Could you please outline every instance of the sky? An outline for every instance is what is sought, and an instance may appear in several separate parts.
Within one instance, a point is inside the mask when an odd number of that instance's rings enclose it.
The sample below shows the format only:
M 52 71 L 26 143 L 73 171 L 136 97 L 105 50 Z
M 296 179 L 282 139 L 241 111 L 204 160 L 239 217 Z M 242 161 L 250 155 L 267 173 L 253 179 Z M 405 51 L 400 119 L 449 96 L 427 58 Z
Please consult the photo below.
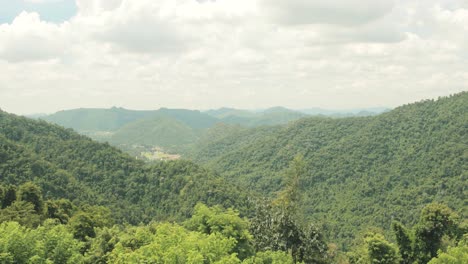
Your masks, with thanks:
M 51 113 L 63 109 L 118 106 L 133 109 L 157 109 L 161 107 L 197 109 L 228 107 L 255 109 L 281 105 L 289 108 L 300 109 L 316 107 L 335 109 L 378 107 L 391 107 L 468 90 L 468 0 L 154 0 L 0 0 L 0 109 L 18 114 Z

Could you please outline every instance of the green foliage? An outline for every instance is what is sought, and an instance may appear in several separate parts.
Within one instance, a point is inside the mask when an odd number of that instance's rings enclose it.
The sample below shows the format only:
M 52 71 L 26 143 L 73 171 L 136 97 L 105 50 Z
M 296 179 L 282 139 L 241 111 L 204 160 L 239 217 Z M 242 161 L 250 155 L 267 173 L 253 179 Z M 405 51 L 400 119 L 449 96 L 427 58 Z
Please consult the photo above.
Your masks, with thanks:
M 392 244 L 385 240 L 383 236 L 379 234 L 374 234 L 374 235 L 367 237 L 365 240 L 367 247 L 369 263 L 374 264 L 398 264 L 399 260 L 398 251 L 395 245 Z
M 397 246 L 389 242 L 381 233 L 373 231 L 367 231 L 356 239 L 357 244 L 354 246 L 353 250 L 347 253 L 349 263 L 354 264 L 364 264 L 385 263 L 396 264 L 401 263 L 401 259 L 398 250 Z
M 466 147 L 468 143 L 466 135 L 466 114 L 468 110 L 468 92 L 463 92 L 452 96 L 403 106 L 377 116 L 332 119 L 314 117 L 302 119 L 285 126 L 236 130 L 230 135 L 225 135 L 199 145 L 192 155 L 192 159 L 206 165 L 247 189 L 257 191 L 271 197 L 286 184 L 282 175 L 297 152 L 304 156 L 305 174 L 302 184 L 306 216 L 315 222 L 322 223 L 325 235 L 345 249 L 349 246 L 356 233 L 368 226 L 383 227 L 388 237 L 392 220 L 398 220 L 407 225 L 413 225 L 417 222 L 420 210 L 425 204 L 442 201 L 466 216 L 468 208 L 465 201 L 467 176 Z
M 458 233 L 459 223 L 459 219 L 458 215 L 445 205 L 434 203 L 425 207 L 422 211 L 419 222 L 414 228 L 415 238 L 415 251 L 416 259 L 421 263 L 426 263 L 437 255 L 438 250 L 442 248 L 442 240 L 445 235 L 454 238 Z
M 1 210 L 0 211 L 0 223 L 4 222 L 13 221 L 17 222 L 25 226 L 30 227 L 34 227 L 40 224 L 41 220 L 41 216 L 37 214 L 35 210 L 34 205 L 28 202 L 22 201 L 15 201 L 9 206 Z
M 2 208 L 4 208 L 10 206 L 16 199 L 17 198 L 16 193 L 16 187 L 12 185 L 11 185 L 4 189 L 4 194 L 2 198 Z
M 69 200 L 65 199 L 59 199 L 57 200 L 50 200 L 46 201 L 45 205 L 46 211 L 45 213 L 47 218 L 51 218 L 56 219 L 60 221 L 60 223 L 64 224 L 68 223 L 69 220 L 71 216 L 74 212 L 75 211 L 75 207 L 73 205 Z
M 81 209 L 83 210 L 76 213 L 70 218 L 69 222 L 69 226 L 75 238 L 85 242 L 89 238 L 94 238 L 96 234 L 95 228 L 99 228 L 108 227 L 113 224 L 113 220 L 109 209 L 101 206 L 86 206 Z
M 277 206 L 281 207 L 285 211 L 297 217 L 297 214 L 300 209 L 302 201 L 301 182 L 303 179 L 305 172 L 305 164 L 302 156 L 298 155 L 291 161 L 288 169 L 286 171 L 285 187 L 281 191 L 276 199 L 273 203 Z
M 190 216 L 196 203 L 201 202 L 211 205 L 219 204 L 225 207 L 237 207 L 243 214 L 247 212 L 247 193 L 236 186 L 226 181 L 209 171 L 189 161 L 177 161 L 146 164 L 107 144 L 96 143 L 86 137 L 42 121 L 36 121 L 0 112 L 0 174 L 4 187 L 10 184 L 17 186 L 30 181 L 42 189 L 43 199 L 67 199 L 74 203 L 107 206 L 111 211 L 112 217 L 116 222 L 147 223 L 153 220 L 184 220 Z M 2 202 L 4 209 L 16 199 L 16 191 L 8 186 Z M 70 216 L 69 211 L 54 216 L 64 224 Z M 37 199 L 36 209 L 41 210 L 40 199 Z M 54 215 L 54 205 L 47 205 Z
M 92 238 L 95 237 L 94 223 L 93 220 L 92 215 L 89 214 L 84 212 L 79 212 L 72 217 L 69 222 L 70 229 L 73 234 L 74 238 L 78 239 L 82 241 L 86 241 L 88 238 Z
M 445 249 L 450 243 L 455 244 L 466 234 L 466 230 L 457 214 L 444 204 L 432 203 L 423 208 L 421 212 L 419 222 L 410 230 L 406 229 L 401 223 L 395 222 L 391 225 L 394 232 L 400 253 L 401 259 L 400 263 L 404 264 L 421 263 L 426 263 L 436 256 L 439 251 Z
M 300 193 L 300 185 L 304 172 L 304 164 L 301 156 L 296 156 L 286 172 L 286 187 L 278 194 L 278 198 L 271 203 L 265 201 L 257 202 L 256 212 L 252 220 L 251 227 L 251 231 L 254 237 L 254 244 L 258 250 L 279 250 L 289 252 L 294 262 L 316 263 L 326 263 L 328 258 L 327 251 L 327 246 L 322 235 L 314 225 L 306 225 L 301 222 L 302 218 L 299 214 L 301 207 L 302 196 Z
M 140 263 L 144 261 L 152 263 L 224 263 L 235 256 L 230 253 L 236 244 L 234 238 L 227 238 L 218 233 L 214 233 L 209 235 L 196 232 L 191 232 L 180 226 L 169 224 L 159 224 L 147 227 L 143 227 L 136 231 L 134 235 L 137 241 L 139 236 L 145 235 L 147 237 L 142 244 L 134 248 L 126 246 L 124 241 L 117 243 L 109 258 L 111 263 Z
M 41 191 L 39 187 L 31 182 L 27 182 L 19 186 L 18 195 L 18 200 L 28 202 L 34 205 L 34 210 L 35 210 L 37 214 L 41 214 L 43 211 L 43 200 Z
M 252 237 L 248 231 L 249 223 L 245 220 L 239 217 L 239 213 L 231 209 L 225 210 L 219 206 L 212 207 L 210 208 L 203 204 L 197 204 L 193 215 L 190 219 L 186 221 L 184 225 L 190 230 L 210 235 L 216 233 L 223 235 L 225 237 L 235 239 L 236 244 L 232 251 L 237 253 L 240 259 L 243 259 L 252 255 L 253 254 Z
M 110 228 L 106 227 L 102 228 L 96 228 L 96 236 L 93 240 L 92 238 L 89 249 L 86 253 L 85 258 L 86 256 L 86 263 L 98 263 L 100 264 L 109 263 L 109 258 L 111 253 L 115 247 L 115 246 L 121 239 L 120 235 L 122 232 L 123 227 L 114 226 Z
M 401 223 L 397 222 L 393 222 L 392 225 L 392 230 L 393 230 L 395 234 L 396 240 L 401 258 L 400 264 L 410 264 L 414 262 L 414 238 L 410 231 L 405 228 Z
M 287 253 L 282 251 L 267 251 L 263 252 L 259 252 L 254 256 L 243 261 L 242 263 L 245 264 L 293 264 L 294 262 L 290 254 Z
M 64 225 L 57 225 L 52 221 L 46 221 L 44 225 L 36 229 L 31 229 L 21 226 L 17 223 L 13 222 L 5 222 L 0 225 L 0 252 L 0 260 L 4 263 L 80 263 L 83 258 L 79 252 L 82 246 L 81 242 L 75 241 Z
M 468 263 L 468 245 L 466 241 L 462 241 L 458 246 L 454 247 L 449 247 L 446 252 L 439 251 L 438 256 L 430 261 L 429 260 L 428 264 L 464 264 Z

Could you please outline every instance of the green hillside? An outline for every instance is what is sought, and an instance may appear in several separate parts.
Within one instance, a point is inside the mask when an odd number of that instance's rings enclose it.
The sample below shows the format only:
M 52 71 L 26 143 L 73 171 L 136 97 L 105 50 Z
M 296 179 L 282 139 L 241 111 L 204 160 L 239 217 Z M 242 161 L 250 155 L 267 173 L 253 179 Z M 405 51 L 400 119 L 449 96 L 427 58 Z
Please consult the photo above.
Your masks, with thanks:
M 208 171 L 188 161 L 180 161 L 146 164 L 133 158 L 110 145 L 95 142 L 72 131 L 47 123 L 0 112 L 0 174 L 1 184 L 9 184 L 18 185 L 31 180 L 41 187 L 46 198 L 66 198 L 78 203 L 101 205 L 109 207 L 118 221 L 127 221 L 131 223 L 147 222 L 157 219 L 183 219 L 190 215 L 194 205 L 199 201 L 209 204 L 223 204 L 227 206 L 235 206 L 240 209 L 245 209 L 246 194 L 233 185 L 225 182 Z
M 195 142 L 205 129 L 209 128 L 221 121 L 217 118 L 196 110 L 174 109 L 162 108 L 158 110 L 149 111 L 129 110 L 115 107 L 110 109 L 80 109 L 61 111 L 51 115 L 43 117 L 40 119 L 69 128 L 73 128 L 80 133 L 102 142 L 108 142 L 135 156 L 139 156 L 141 151 L 148 151 L 155 147 L 174 152 L 184 151 L 187 145 Z
M 126 109 L 113 107 L 109 109 L 77 109 L 61 111 L 54 114 L 40 117 L 42 119 L 46 121 L 61 125 L 67 128 L 72 128 L 78 131 L 113 131 L 132 121 L 139 119 L 148 117 L 154 114 L 154 111 L 146 111 L 128 110 Z
M 230 116 L 236 116 L 240 117 L 251 118 L 256 117 L 257 113 L 248 110 L 244 110 L 232 108 L 223 107 L 218 109 L 213 109 L 205 111 L 203 112 L 219 119 L 221 119 Z
M 230 108 L 222 108 L 214 110 L 209 110 L 204 112 L 215 117 L 219 119 L 222 123 L 252 127 L 262 126 L 269 125 L 275 125 L 286 124 L 289 122 L 308 116 L 307 114 L 299 112 L 282 107 L 274 107 L 259 111 L 242 110 Z
M 211 167 L 206 169 L 190 161 L 144 163 L 105 143 L 98 143 L 71 130 L 47 123 L 0 112 L 0 234 L 0 263 L 140 263 L 150 261 L 157 263 L 322 263 L 443 263 L 448 259 L 466 260 L 466 232 L 468 93 L 462 93 L 449 97 L 402 106 L 380 116 L 347 118 L 304 118 L 287 125 L 250 128 L 226 123 L 191 125 L 175 117 L 159 116 L 131 122 L 121 128 L 130 127 L 129 131 L 143 130 L 147 134 L 129 134 L 142 141 L 153 134 L 180 141 L 191 131 L 204 131 L 188 152 L 196 161 Z M 261 193 L 271 199 L 259 199 Z M 186 135 L 175 131 L 188 131 Z
M 109 139 L 109 143 L 116 145 L 130 145 L 135 144 L 153 146 L 157 146 L 167 148 L 193 143 L 198 137 L 198 131 L 183 123 L 172 118 L 164 117 L 154 117 L 152 118 L 139 120 L 128 124 L 116 131 Z
M 373 226 L 388 229 L 393 218 L 413 225 L 422 206 L 433 201 L 444 202 L 455 208 L 463 215 L 467 215 L 468 153 L 468 92 L 436 100 L 429 100 L 403 106 L 378 116 L 335 119 L 314 117 L 299 120 L 286 126 L 270 127 L 239 131 L 199 145 L 193 159 L 206 164 L 220 173 L 228 180 L 267 194 L 273 194 L 281 185 L 281 174 L 295 155 L 302 154 L 307 166 L 307 174 L 302 184 L 305 197 L 304 209 L 310 218 L 323 223 L 327 228 L 329 236 L 340 241 L 350 241 L 358 230 Z

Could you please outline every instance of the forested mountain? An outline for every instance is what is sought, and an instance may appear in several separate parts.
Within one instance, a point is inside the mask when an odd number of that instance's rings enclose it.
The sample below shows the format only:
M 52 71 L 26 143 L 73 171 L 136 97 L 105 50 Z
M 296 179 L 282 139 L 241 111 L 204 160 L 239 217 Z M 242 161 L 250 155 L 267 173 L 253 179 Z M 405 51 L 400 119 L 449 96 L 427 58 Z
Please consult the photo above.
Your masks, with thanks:
M 155 118 L 157 117 L 161 118 L 163 117 L 176 120 L 185 124 L 194 129 L 200 129 L 210 127 L 219 121 L 215 118 L 209 115 L 196 110 L 172 109 L 162 108 L 158 110 L 130 110 L 114 107 L 109 109 L 77 109 L 61 111 L 50 115 L 39 117 L 42 119 L 68 128 L 72 128 L 80 132 L 93 131 L 115 131 L 124 126 L 130 123 L 138 120 Z
M 217 124 L 223 123 L 229 125 L 252 127 L 282 125 L 309 116 L 306 113 L 292 110 L 282 107 L 276 107 L 260 110 L 243 110 L 231 108 L 223 108 L 205 111 L 163 108 L 149 111 L 131 110 L 113 107 L 109 109 L 78 109 L 61 111 L 51 115 L 39 116 L 38 118 L 69 128 L 73 128 L 80 133 L 102 142 L 108 142 L 135 156 L 144 157 L 142 153 L 150 153 L 156 148 L 166 152 L 185 155 L 193 149 L 193 145 L 198 145 L 203 139 L 212 134 L 208 129 L 213 127 Z M 314 114 L 336 115 L 347 114 L 336 111 L 330 111 L 320 110 Z M 350 115 L 368 114 L 356 111 L 349 114 Z
M 135 145 L 157 146 L 170 149 L 172 147 L 193 143 L 197 140 L 200 133 L 200 130 L 191 127 L 173 118 L 161 117 L 158 116 L 147 119 L 138 120 L 124 126 L 111 135 L 108 139 L 109 143 L 117 146 L 122 145 Z
M 307 114 L 299 112 L 282 107 L 274 107 L 266 109 L 254 111 L 250 110 L 244 110 L 229 108 L 223 108 L 205 111 L 208 114 L 219 119 L 223 123 L 228 124 L 239 125 L 249 127 L 253 127 L 269 125 L 275 125 L 286 124 L 290 122 L 307 116 Z
M 154 114 L 154 111 L 146 111 L 128 110 L 126 109 L 113 107 L 109 109 L 99 109 L 85 108 L 60 111 L 50 115 L 39 117 L 42 119 L 65 127 L 74 129 L 78 131 L 114 131 L 126 124 L 135 120 L 148 117 Z
M 143 146 L 148 150 L 156 147 L 171 151 L 177 150 L 188 144 L 194 143 L 205 129 L 211 127 L 220 121 L 216 118 L 196 110 L 174 109 L 163 108 L 151 111 L 129 110 L 115 107 L 110 109 L 80 109 L 61 111 L 48 116 L 41 117 L 41 119 L 69 128 L 73 128 L 79 132 L 92 138 L 104 142 L 108 142 L 118 147 L 138 156 L 138 154 L 132 146 Z
M 200 135 L 207 129 L 213 126 L 219 121 L 215 118 L 198 111 L 179 109 L 167 109 L 163 108 L 156 111 L 151 117 L 137 120 L 127 124 L 102 139 L 107 141 L 111 144 L 126 149 L 132 145 L 140 145 L 164 148 L 165 150 L 174 151 L 182 148 L 197 141 Z
M 170 130 L 173 126 L 179 131 L 206 130 L 187 153 L 208 169 L 187 160 L 146 163 L 135 159 L 107 143 L 98 143 L 69 129 L 0 111 L 0 263 L 7 263 L 200 263 L 324 263 L 442 263 L 467 260 L 467 158 L 468 93 L 464 92 L 453 96 L 406 105 L 379 116 L 346 118 L 304 118 L 287 125 L 250 128 L 231 124 L 190 121 L 201 117 L 195 112 L 188 120 L 182 111 L 171 112 L 172 118 L 158 115 L 123 124 L 122 130 L 136 131 L 138 126 L 148 132 L 176 138 L 186 136 Z M 131 137 L 147 139 L 143 133 Z M 146 129 L 139 121 L 150 124 Z
M 337 110 L 333 110 L 318 108 L 311 108 L 298 110 L 301 112 L 310 115 L 319 116 L 342 117 L 364 116 L 368 116 L 377 115 L 391 110 L 389 108 L 379 107 L 375 107 L 373 108 L 361 108 L 351 109 Z
M 463 215 L 467 215 L 468 149 L 468 92 L 436 100 L 429 100 L 402 106 L 378 116 L 335 119 L 311 117 L 282 126 L 238 130 L 218 137 L 199 145 L 193 155 L 195 161 L 203 163 L 219 172 L 228 180 L 265 194 L 273 194 L 281 185 L 281 174 L 296 154 L 303 154 L 306 167 L 306 176 L 302 183 L 305 200 L 304 207 L 308 216 L 316 221 L 324 223 L 331 238 L 349 242 L 356 232 L 369 226 L 388 228 L 393 218 L 409 224 L 414 224 L 422 205 L 435 201 L 444 202 L 455 208 Z
M 228 115 L 226 115 L 220 120 L 224 123 L 231 124 L 235 124 L 250 127 L 254 127 L 270 125 L 276 125 L 287 124 L 287 123 L 307 116 L 307 114 L 291 110 L 281 107 L 274 107 L 261 111 L 255 112 L 251 112 L 252 116 L 239 115 L 235 113 Z
M 41 187 L 46 198 L 66 198 L 78 203 L 85 203 L 108 206 L 112 211 L 115 219 L 132 223 L 146 222 L 156 219 L 183 219 L 188 216 L 198 200 L 210 204 L 223 204 L 227 206 L 235 206 L 240 209 L 245 208 L 246 199 L 237 199 L 248 194 L 225 182 L 208 171 L 188 161 L 178 161 L 153 164 L 149 165 L 135 159 L 108 144 L 98 143 L 76 133 L 42 121 L 37 121 L 0 112 L 0 176 L 2 184 L 18 185 L 31 180 Z

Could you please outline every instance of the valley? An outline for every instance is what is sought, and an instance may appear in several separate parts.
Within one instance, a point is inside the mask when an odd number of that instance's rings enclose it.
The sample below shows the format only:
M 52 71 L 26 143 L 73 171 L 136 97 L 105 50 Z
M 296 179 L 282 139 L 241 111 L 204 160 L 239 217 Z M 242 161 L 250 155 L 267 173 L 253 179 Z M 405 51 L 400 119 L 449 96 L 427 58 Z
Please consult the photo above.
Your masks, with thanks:
M 265 125 L 242 125 L 238 123 L 221 122 L 218 118 L 227 113 L 225 109 L 210 115 L 198 111 L 165 109 L 140 113 L 125 109 L 80 110 L 67 120 L 67 112 L 61 112 L 62 124 L 82 128 L 80 134 L 52 123 L 52 116 L 34 120 L 2 112 L 0 116 L 0 171 L 2 188 L 23 188 L 24 183 L 37 186 L 48 204 L 67 201 L 74 209 L 68 212 L 64 222 L 78 212 L 98 212 L 111 223 L 148 224 L 154 221 L 173 221 L 182 223 L 193 216 L 195 206 L 222 206 L 219 208 L 235 208 L 238 215 L 250 220 L 252 225 L 264 225 L 258 214 L 275 214 L 275 210 L 299 217 L 292 222 L 299 228 L 306 228 L 302 223 L 312 223 L 323 240 L 334 242 L 323 247 L 336 246 L 339 250 L 334 256 L 335 260 L 347 258 L 356 252 L 356 242 L 371 230 L 379 230 L 377 240 L 393 239 L 396 230 L 389 227 L 396 223 L 415 228 L 421 222 L 420 211 L 429 206 L 447 206 L 460 222 L 466 221 L 467 207 L 467 133 L 468 93 L 464 92 L 452 96 L 405 105 L 379 115 L 346 117 L 331 117 L 298 115 Z M 31 212 L 19 223 L 33 227 L 43 222 Z M 259 240 L 265 227 L 259 231 L 249 230 L 258 238 L 248 243 L 273 243 Z M 9 211 L 0 211 L 5 219 L 17 219 Z M 101 112 L 103 120 L 97 120 L 92 111 Z M 95 228 L 112 225 L 95 223 Z M 275 116 L 283 109 L 274 108 Z M 5 202 L 6 209 L 14 205 Z M 257 114 L 241 112 L 244 116 Z M 292 207 L 286 205 L 295 200 Z

